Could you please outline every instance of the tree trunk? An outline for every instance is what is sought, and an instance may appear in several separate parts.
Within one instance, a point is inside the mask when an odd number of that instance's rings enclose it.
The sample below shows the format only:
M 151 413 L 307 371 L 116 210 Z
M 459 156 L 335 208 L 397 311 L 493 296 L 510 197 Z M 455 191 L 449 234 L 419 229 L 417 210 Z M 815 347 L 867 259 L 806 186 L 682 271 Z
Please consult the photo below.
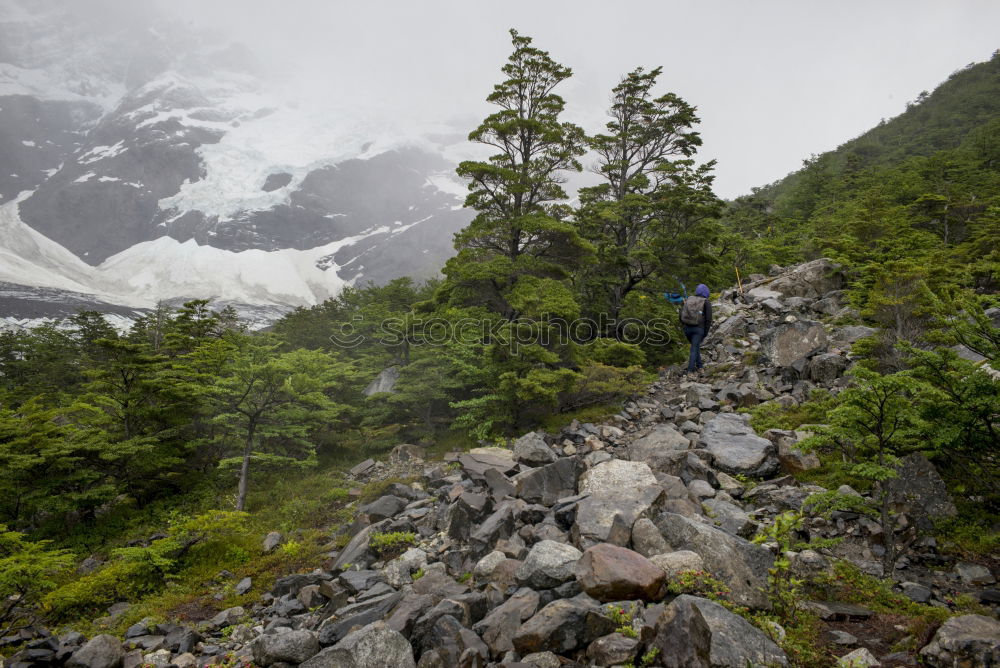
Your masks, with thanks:
M 236 511 L 244 511 L 245 503 L 248 487 L 249 468 L 255 429 L 255 424 L 251 423 L 248 429 L 244 449 L 238 488 L 238 496 L 236 506 Z

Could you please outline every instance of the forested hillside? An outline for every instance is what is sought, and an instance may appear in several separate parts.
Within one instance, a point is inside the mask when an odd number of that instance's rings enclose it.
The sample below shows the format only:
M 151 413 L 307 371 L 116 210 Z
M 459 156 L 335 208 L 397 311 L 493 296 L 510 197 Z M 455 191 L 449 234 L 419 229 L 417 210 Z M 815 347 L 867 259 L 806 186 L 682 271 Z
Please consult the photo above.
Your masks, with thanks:
M 512 462 L 508 474 L 537 465 L 595 467 L 593 438 L 624 458 L 643 429 L 665 419 L 694 450 L 709 419 L 749 411 L 756 430 L 809 428 L 810 438 L 789 435 L 815 462 L 780 484 L 834 490 L 844 484 L 865 494 L 826 494 L 814 506 L 879 532 L 882 581 L 858 578 L 885 602 L 910 539 L 940 541 L 942 564 L 960 557 L 995 566 L 1000 515 L 1000 384 L 993 369 L 1000 351 L 1000 217 L 1000 57 L 962 69 L 895 118 L 831 152 L 808 159 L 802 171 L 727 203 L 712 193 L 714 164 L 700 162 L 697 107 L 664 88 L 661 68 L 635 68 L 612 90 L 607 126 L 584 129 L 566 121 L 559 87 L 573 72 L 513 30 L 512 52 L 488 98 L 494 109 L 468 137 L 495 153 L 459 166 L 475 219 L 454 237 L 456 252 L 438 280 L 348 287 L 335 299 L 293 312 L 263 333 L 248 333 L 234 314 L 202 300 L 155 311 L 120 333 L 92 311 L 39 329 L 0 333 L 0 596 L 0 645 L 17 649 L 43 625 L 121 632 L 148 613 L 162 620 L 205 619 L 226 604 L 246 603 L 291 569 L 357 570 L 337 550 L 392 514 L 359 514 L 357 501 L 382 501 L 387 484 L 420 482 L 449 504 L 483 483 L 482 471 L 464 477 L 434 458 L 480 445 L 511 446 L 512 439 L 533 430 L 565 435 L 567 442 L 542 439 L 544 460 Z M 803 584 L 782 560 L 789 550 L 833 548 L 836 542 L 801 542 L 805 515 L 780 516 L 764 503 L 737 532 L 777 551 L 766 591 L 745 594 L 757 612 L 726 602 L 760 628 L 780 621 L 792 634 L 779 651 L 794 665 L 828 665 L 814 617 L 796 611 Z M 958 511 L 945 521 L 913 531 L 886 491 L 913 453 L 933 461 Z M 719 309 L 708 378 L 679 379 L 674 365 L 687 354 L 675 306 L 663 295 L 709 284 Z M 376 480 L 362 489 L 346 470 L 401 443 L 417 444 L 431 461 L 425 478 Z M 454 547 L 471 536 L 452 529 L 456 510 L 421 539 L 437 541 L 447 532 L 451 575 L 471 578 L 474 550 Z M 987 598 L 913 613 L 912 650 L 952 612 L 991 612 Z M 558 534 L 527 533 L 529 544 L 551 534 L 566 542 L 574 521 L 547 491 L 545 507 L 517 511 L 518 526 L 540 524 L 549 513 L 565 526 Z M 366 564 L 387 562 L 418 540 L 413 531 L 386 529 L 389 545 L 372 546 Z M 676 484 L 724 490 L 715 470 L 686 458 Z M 564 176 L 587 165 L 601 176 L 599 184 L 566 193 Z M 657 409 L 623 415 L 622 403 L 643 394 L 657 381 Z M 822 346 L 766 343 L 789 329 L 822 336 Z M 739 467 L 741 495 L 778 472 Z M 259 540 L 272 529 L 287 534 L 281 548 L 261 557 Z M 222 584 L 221 572 L 254 576 L 253 589 Z M 538 587 L 555 601 L 580 593 L 560 583 Z M 125 600 L 137 607 L 123 617 L 102 618 L 107 607 Z M 318 596 L 291 608 L 306 617 L 328 601 Z M 706 593 L 715 581 L 702 579 L 672 593 Z M 250 635 L 256 621 L 237 617 L 210 630 L 244 626 Z M 460 511 L 487 523 L 485 505 Z M 806 265 L 813 277 L 787 267 L 819 258 L 832 259 Z M 617 419 L 588 433 L 579 424 Z M 639 548 L 630 524 L 622 542 Z M 716 517 L 694 504 L 691 516 Z

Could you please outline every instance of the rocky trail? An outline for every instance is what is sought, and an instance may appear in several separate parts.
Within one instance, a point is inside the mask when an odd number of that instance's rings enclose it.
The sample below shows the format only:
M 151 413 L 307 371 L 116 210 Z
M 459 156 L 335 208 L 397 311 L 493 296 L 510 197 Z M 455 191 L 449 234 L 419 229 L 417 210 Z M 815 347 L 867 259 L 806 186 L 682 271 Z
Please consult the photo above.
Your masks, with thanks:
M 427 462 L 417 446 L 399 445 L 386 462 L 364 462 L 352 472 L 360 482 L 413 474 L 412 484 L 388 483 L 381 498 L 359 507 L 346 544 L 315 571 L 282 577 L 255 605 L 228 609 L 195 625 L 144 622 L 129 628 L 124 641 L 104 634 L 88 640 L 77 634 L 35 639 L 9 661 L 8 666 L 63 665 L 94 668 L 190 666 L 251 661 L 260 666 L 432 668 L 602 666 L 734 667 L 803 665 L 780 648 L 784 630 L 772 622 L 762 630 L 731 610 L 770 611 L 768 575 L 777 557 L 788 558 L 790 571 L 801 578 L 833 573 L 834 560 L 845 559 L 863 572 L 882 577 L 883 538 L 878 523 L 856 513 L 809 516 L 806 498 L 824 488 L 799 482 L 791 475 L 820 465 L 818 459 L 795 448 L 807 431 L 770 430 L 758 435 L 740 409 L 771 401 L 789 407 L 804 402 L 816 387 L 838 392 L 852 363 L 850 344 L 874 331 L 867 327 L 831 325 L 852 315 L 843 300 L 844 276 L 825 259 L 751 278 L 742 295 L 726 290 L 714 304 L 717 326 L 703 349 L 708 373 L 691 379 L 671 370 L 602 425 L 573 423 L 557 434 L 528 433 L 508 448 L 483 447 Z M 876 613 L 862 605 L 822 600 L 800 601 L 821 619 L 821 639 L 842 665 L 1000 666 L 1000 591 L 995 586 L 996 564 L 968 563 L 939 552 L 933 538 L 925 536 L 897 562 L 895 590 L 913 601 L 949 608 L 958 595 L 972 596 L 993 615 L 962 615 L 909 639 L 903 617 Z M 957 512 L 929 461 L 914 455 L 904 462 L 896 491 L 901 510 L 917 525 Z M 807 510 L 799 539 L 841 539 L 837 545 L 780 554 L 778 543 L 748 540 L 788 510 Z M 710 599 L 706 585 L 729 602 L 728 607 Z

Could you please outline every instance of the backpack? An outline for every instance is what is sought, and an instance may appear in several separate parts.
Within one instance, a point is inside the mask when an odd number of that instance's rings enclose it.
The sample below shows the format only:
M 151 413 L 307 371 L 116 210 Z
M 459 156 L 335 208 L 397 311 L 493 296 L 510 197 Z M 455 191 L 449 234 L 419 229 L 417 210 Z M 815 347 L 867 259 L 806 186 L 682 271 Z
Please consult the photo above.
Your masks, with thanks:
M 704 326 L 704 309 L 707 298 L 696 296 L 690 296 L 684 302 L 680 314 L 680 319 L 683 324 L 691 326 Z

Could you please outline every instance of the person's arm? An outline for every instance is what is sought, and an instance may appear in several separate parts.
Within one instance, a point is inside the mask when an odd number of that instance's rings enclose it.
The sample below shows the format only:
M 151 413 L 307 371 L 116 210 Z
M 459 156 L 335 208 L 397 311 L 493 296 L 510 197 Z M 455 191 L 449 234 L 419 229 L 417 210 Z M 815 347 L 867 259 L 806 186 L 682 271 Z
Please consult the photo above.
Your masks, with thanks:
M 704 335 L 707 337 L 712 325 L 712 306 L 710 301 L 706 298 L 704 310 L 705 330 Z

